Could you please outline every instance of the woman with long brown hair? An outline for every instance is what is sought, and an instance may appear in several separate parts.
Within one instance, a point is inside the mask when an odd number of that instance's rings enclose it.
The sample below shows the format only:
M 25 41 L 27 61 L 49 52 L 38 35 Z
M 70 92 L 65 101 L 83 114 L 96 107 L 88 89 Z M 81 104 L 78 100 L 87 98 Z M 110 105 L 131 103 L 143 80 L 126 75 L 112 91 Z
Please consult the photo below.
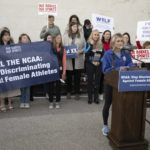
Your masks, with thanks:
M 0 103 L 1 101 L 0 109 L 2 112 L 6 112 L 5 100 L 3 99 L 8 98 L 8 109 L 11 110 L 14 108 L 12 104 L 12 97 L 20 95 L 20 90 L 18 89 L 13 89 L 15 90 L 11 90 L 4 92 L 0 93 Z M 0 44 L 1 46 L 5 46 L 11 44 L 11 36 L 9 31 L 8 30 L 4 30 L 1 32 L 0 39 Z
M 67 46 L 76 45 L 77 49 L 77 53 L 76 51 L 77 57 L 75 58 L 71 58 L 66 60 L 67 79 L 67 99 L 69 99 L 71 98 L 72 86 L 72 76 L 74 76 L 74 82 L 75 94 L 75 98 L 77 101 L 80 97 L 80 82 L 81 70 L 85 69 L 84 68 L 83 52 L 84 46 L 85 41 L 84 38 L 83 32 L 81 32 L 79 31 L 79 27 L 77 23 L 73 22 L 72 22 L 69 27 L 69 28 L 68 32 L 64 34 L 63 41 L 64 45 Z

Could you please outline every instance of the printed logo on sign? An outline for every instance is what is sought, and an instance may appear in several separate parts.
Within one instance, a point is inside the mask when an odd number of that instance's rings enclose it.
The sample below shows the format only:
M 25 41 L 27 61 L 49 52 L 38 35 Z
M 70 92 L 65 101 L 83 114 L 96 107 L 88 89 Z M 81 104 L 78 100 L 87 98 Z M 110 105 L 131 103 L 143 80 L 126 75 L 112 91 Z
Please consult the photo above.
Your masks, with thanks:
M 96 17 L 96 20 L 100 22 L 102 22 L 108 24 L 110 23 L 110 19 L 108 19 L 100 17 Z
M 21 46 L 14 46 L 10 47 L 6 47 L 6 52 L 7 54 L 21 52 L 22 51 L 21 48 Z
M 10 47 L 6 47 L 6 54 L 12 53 L 11 52 L 11 48 Z

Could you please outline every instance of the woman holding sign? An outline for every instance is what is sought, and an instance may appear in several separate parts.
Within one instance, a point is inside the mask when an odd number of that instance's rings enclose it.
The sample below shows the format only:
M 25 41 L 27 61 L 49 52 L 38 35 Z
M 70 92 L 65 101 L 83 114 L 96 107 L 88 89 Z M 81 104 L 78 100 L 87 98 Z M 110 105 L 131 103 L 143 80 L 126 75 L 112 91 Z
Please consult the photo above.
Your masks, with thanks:
M 20 102 L 21 100 L 20 108 L 30 108 L 30 103 L 29 105 L 30 97 L 30 87 L 23 87 L 25 88 L 21 88 L 21 93 Z M 18 43 L 27 43 L 31 42 L 31 41 L 30 37 L 26 34 L 22 33 L 24 34 L 22 34 L 19 36 L 19 40 Z
M 119 33 L 118 33 L 114 35 L 111 40 L 111 50 L 107 51 L 104 55 L 102 59 L 103 66 L 102 64 L 103 73 L 105 74 L 110 71 L 114 69 L 123 71 L 124 70 L 128 70 L 126 69 L 133 66 L 133 64 L 130 55 L 130 54 L 123 52 L 125 51 L 120 51 L 120 47 L 124 46 L 123 36 Z M 103 117 L 104 125 L 102 129 L 103 134 L 106 135 L 108 134 L 110 130 L 109 131 L 108 123 L 109 109 L 111 105 L 112 101 L 112 87 L 109 85 L 105 83 L 104 89 L 105 103 L 103 109 Z
M 71 98 L 72 82 L 72 76 L 74 76 L 74 80 L 75 94 L 75 98 L 77 101 L 80 97 L 80 78 L 81 70 L 84 69 L 83 51 L 85 41 L 84 38 L 83 32 L 80 32 L 79 29 L 78 24 L 74 22 L 72 22 L 69 27 L 69 28 L 68 32 L 64 34 L 63 40 L 64 40 L 63 42 L 65 46 L 76 46 L 77 50 L 75 53 L 74 58 L 68 58 L 66 61 L 67 79 L 67 99 L 69 99 Z
M 20 90 L 18 89 L 14 89 L 16 90 L 11 90 L 1 93 L 0 94 L 0 103 L 1 101 L 0 110 L 3 112 L 7 111 L 6 110 L 6 108 L 4 98 L 8 98 L 8 109 L 11 110 L 13 109 L 12 102 L 12 97 L 20 95 Z M 0 43 L 1 47 L 3 45 L 6 45 L 4 46 L 11 44 L 11 36 L 9 31 L 5 30 L 4 29 L 1 33 L 0 38 Z
M 93 30 L 90 36 L 88 41 L 85 45 L 84 52 L 85 52 L 85 56 L 86 70 L 88 77 L 88 102 L 90 105 L 93 101 L 92 93 L 94 89 L 94 101 L 97 105 L 99 103 L 98 94 L 100 82 L 101 68 L 102 65 L 101 60 L 102 57 L 104 52 L 102 49 L 102 44 L 100 40 L 99 30 Z M 94 80 L 94 86 L 93 83 L 93 78 Z

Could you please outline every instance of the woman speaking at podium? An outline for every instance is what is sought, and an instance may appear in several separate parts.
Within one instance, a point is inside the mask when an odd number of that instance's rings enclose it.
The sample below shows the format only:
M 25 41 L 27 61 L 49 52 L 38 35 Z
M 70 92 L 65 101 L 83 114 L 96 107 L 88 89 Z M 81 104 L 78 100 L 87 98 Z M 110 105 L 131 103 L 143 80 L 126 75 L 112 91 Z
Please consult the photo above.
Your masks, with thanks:
M 105 53 L 102 59 L 102 65 L 103 73 L 105 74 L 110 71 L 114 69 L 124 71 L 133 66 L 133 64 L 130 55 L 124 51 L 120 50 L 122 49 L 120 48 L 124 46 L 123 36 L 119 33 L 116 33 L 112 38 L 110 43 L 111 49 Z M 111 105 L 112 101 L 112 87 L 109 85 L 105 83 L 104 89 L 105 103 L 103 109 L 103 113 L 102 111 L 103 117 L 104 125 L 102 129 L 103 135 L 107 135 L 108 134 L 110 130 L 108 126 L 108 123 L 109 109 Z

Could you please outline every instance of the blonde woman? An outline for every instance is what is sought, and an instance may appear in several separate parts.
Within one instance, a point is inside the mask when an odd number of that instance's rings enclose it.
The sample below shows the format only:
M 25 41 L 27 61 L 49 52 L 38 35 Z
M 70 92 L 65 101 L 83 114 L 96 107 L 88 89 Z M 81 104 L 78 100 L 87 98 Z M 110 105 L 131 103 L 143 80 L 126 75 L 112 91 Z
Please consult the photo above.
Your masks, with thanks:
M 92 94 L 93 96 L 93 90 L 94 92 L 94 101 L 97 105 L 99 103 L 98 94 L 100 83 L 100 77 L 102 69 L 101 68 L 102 66 L 101 59 L 103 55 L 104 51 L 102 49 L 102 44 L 100 40 L 99 30 L 93 30 L 90 36 L 88 41 L 85 45 L 84 51 L 85 53 L 85 60 L 86 70 L 88 77 L 88 103 L 91 104 L 92 104 L 93 100 Z
M 132 67 L 133 65 L 130 55 L 131 54 L 126 53 L 122 51 L 120 51 L 120 47 L 124 46 L 123 36 L 119 33 L 118 33 L 114 35 L 111 40 L 111 49 L 104 54 L 102 61 L 103 65 L 102 66 L 104 75 L 105 74 L 113 69 L 118 70 L 122 70 L 120 71 L 127 70 L 128 67 Z M 112 101 L 112 87 L 105 83 L 104 89 L 105 103 L 103 109 L 103 117 L 104 125 L 102 129 L 103 135 L 107 135 L 108 134 L 110 130 L 108 126 L 108 123 L 109 109 L 111 105 Z

